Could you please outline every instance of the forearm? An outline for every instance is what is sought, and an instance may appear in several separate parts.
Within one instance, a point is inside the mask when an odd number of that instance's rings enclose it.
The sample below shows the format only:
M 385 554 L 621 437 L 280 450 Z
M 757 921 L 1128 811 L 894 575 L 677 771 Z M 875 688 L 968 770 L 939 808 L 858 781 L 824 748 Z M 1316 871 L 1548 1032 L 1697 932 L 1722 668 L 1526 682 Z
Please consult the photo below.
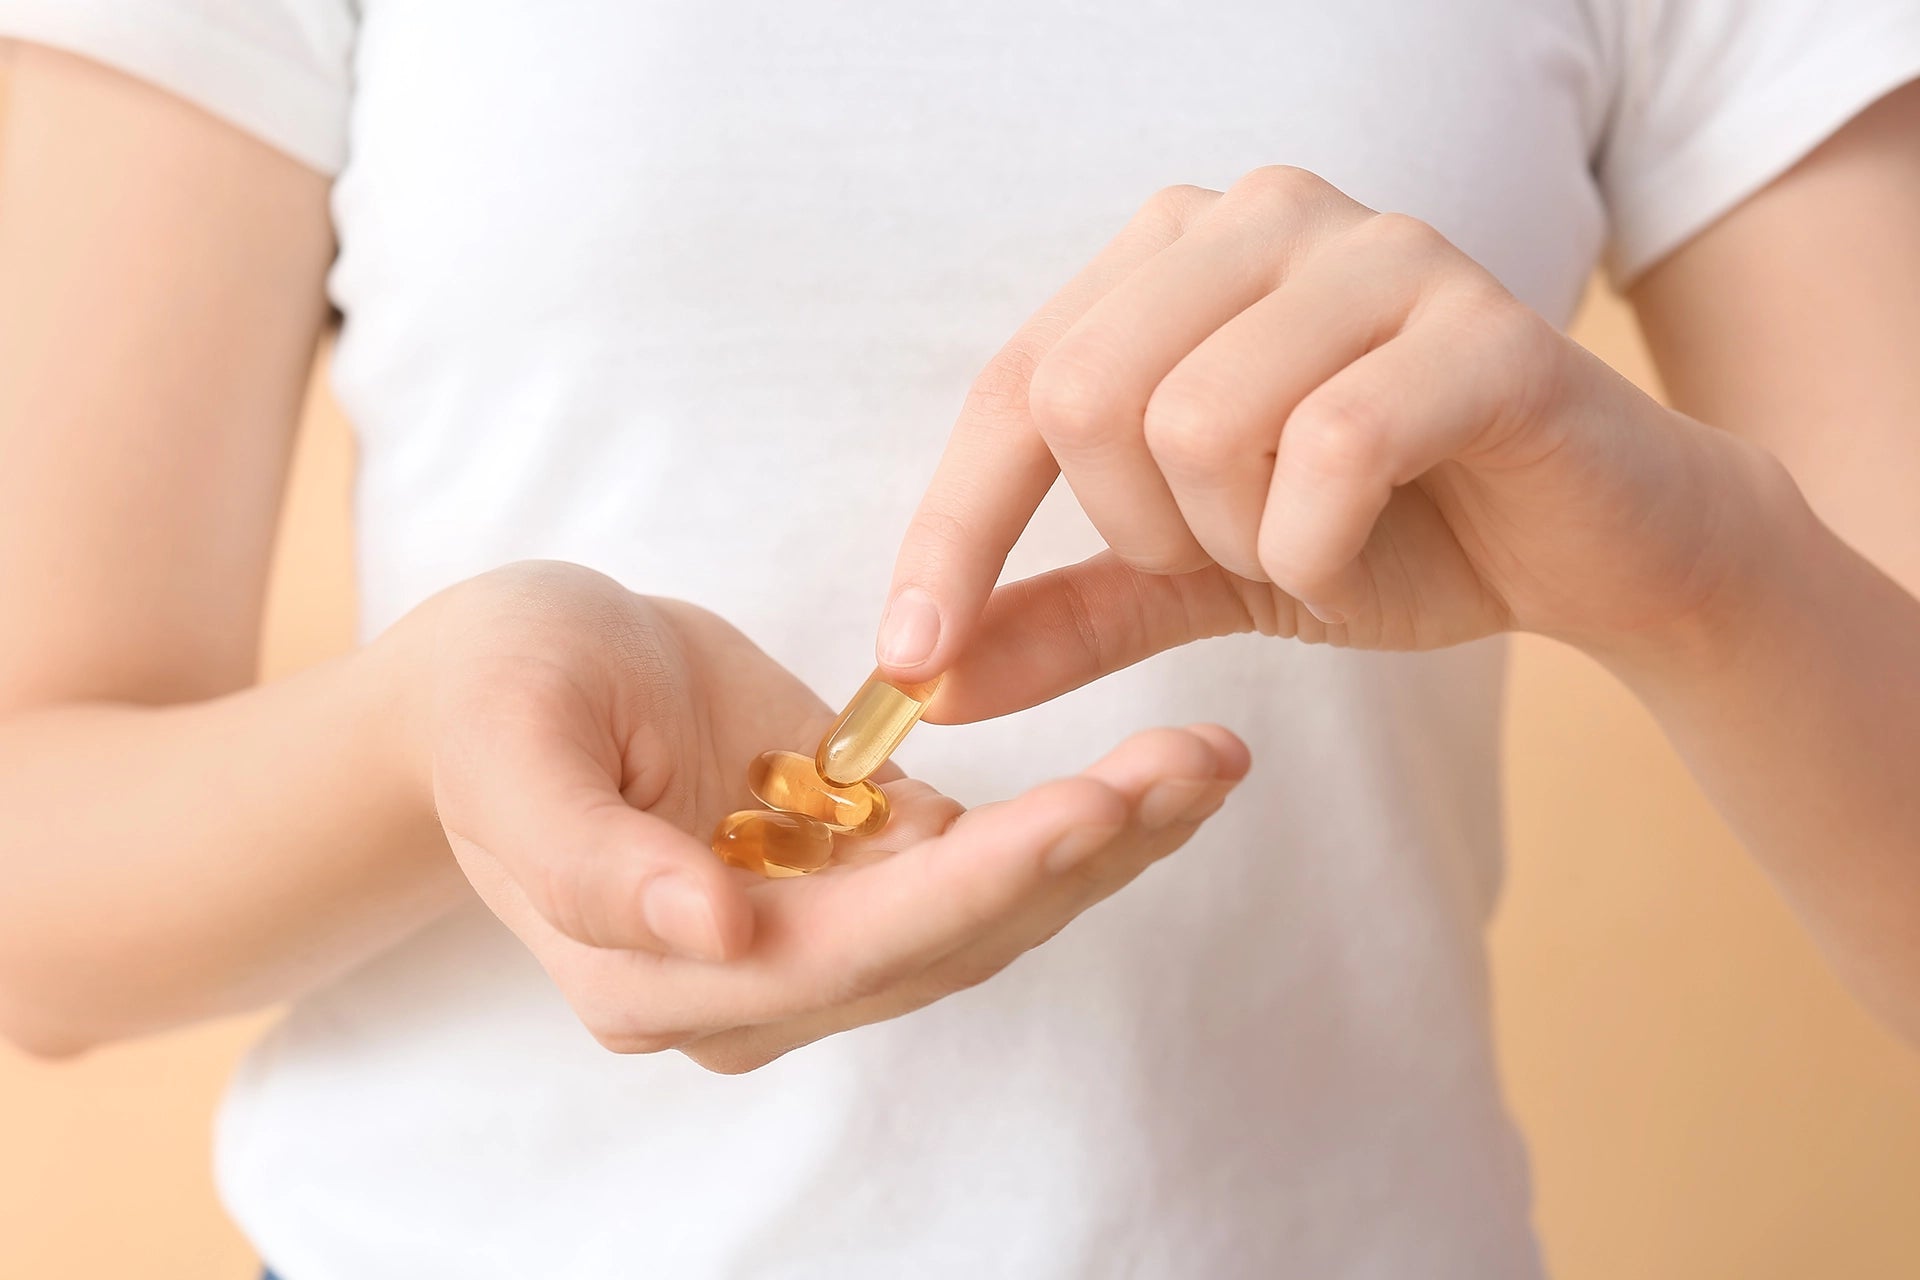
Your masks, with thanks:
M 1808 506 L 1782 468 L 1753 465 L 1752 450 L 1730 443 L 1727 509 L 1747 554 L 1723 591 L 1676 643 L 1644 644 L 1599 654 L 1651 708 L 1729 823 L 1788 898 L 1859 995 L 1911 1039 L 1920 1040 L 1920 601 L 1842 541 Z
M 271 1002 L 314 986 L 415 930 L 445 910 L 463 888 L 409 755 L 406 677 L 399 644 L 390 640 L 279 682 L 200 703 L 161 708 L 118 704 L 61 705 L 19 712 L 0 723 L 0 1031 L 31 1047 L 57 1053 Z

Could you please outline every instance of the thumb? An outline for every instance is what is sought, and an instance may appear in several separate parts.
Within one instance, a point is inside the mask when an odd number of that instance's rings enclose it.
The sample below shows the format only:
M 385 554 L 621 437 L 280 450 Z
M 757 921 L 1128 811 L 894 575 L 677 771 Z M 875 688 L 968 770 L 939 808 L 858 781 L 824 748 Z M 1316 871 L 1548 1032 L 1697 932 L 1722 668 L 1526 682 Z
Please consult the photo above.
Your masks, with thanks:
M 938 723 L 965 723 L 1008 714 L 1043 702 L 1165 650 L 1201 639 L 1253 630 L 1257 627 L 1244 590 L 1266 591 L 1265 586 L 1238 579 L 1217 565 L 1182 575 L 1145 574 L 1127 565 L 1109 550 L 1087 560 L 1002 587 L 991 596 L 962 658 L 947 675 L 927 718 Z
M 500 864 L 535 909 L 557 930 L 589 946 L 648 951 L 716 962 L 742 953 L 751 941 L 753 911 L 736 877 L 705 845 L 665 820 L 629 804 L 594 754 L 568 736 L 513 726 L 487 731 L 473 732 L 463 750 L 445 752 L 436 763 L 435 791 L 442 823 L 458 855 L 475 846 Z

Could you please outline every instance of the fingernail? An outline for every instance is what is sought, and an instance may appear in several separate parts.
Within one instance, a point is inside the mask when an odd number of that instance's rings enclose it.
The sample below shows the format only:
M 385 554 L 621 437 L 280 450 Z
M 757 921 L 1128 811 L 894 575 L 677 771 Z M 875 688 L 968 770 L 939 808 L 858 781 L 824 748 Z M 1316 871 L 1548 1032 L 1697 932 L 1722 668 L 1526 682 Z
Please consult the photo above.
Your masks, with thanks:
M 1303 602 L 1310 613 L 1323 623 L 1329 625 L 1339 625 L 1346 621 L 1345 614 L 1336 609 L 1323 605 L 1318 605 L 1308 602 Z
M 939 638 L 941 618 L 933 598 L 923 589 L 909 585 L 894 596 L 883 617 L 877 643 L 877 657 L 882 664 L 891 667 L 912 667 L 926 661 L 933 653 Z
M 684 874 L 671 873 L 655 878 L 646 888 L 643 900 L 643 917 L 650 931 L 673 952 L 695 959 L 718 960 L 721 956 L 718 925 L 708 896 L 700 886 Z
M 1172 779 L 1158 783 L 1151 787 L 1140 802 L 1138 813 L 1140 823 L 1149 830 L 1162 828 L 1180 819 L 1191 809 L 1196 806 L 1213 783 L 1211 779 Z
M 1052 874 L 1061 873 L 1079 864 L 1110 843 L 1121 829 L 1122 823 L 1078 827 L 1056 842 L 1047 852 L 1044 858 L 1045 869 Z

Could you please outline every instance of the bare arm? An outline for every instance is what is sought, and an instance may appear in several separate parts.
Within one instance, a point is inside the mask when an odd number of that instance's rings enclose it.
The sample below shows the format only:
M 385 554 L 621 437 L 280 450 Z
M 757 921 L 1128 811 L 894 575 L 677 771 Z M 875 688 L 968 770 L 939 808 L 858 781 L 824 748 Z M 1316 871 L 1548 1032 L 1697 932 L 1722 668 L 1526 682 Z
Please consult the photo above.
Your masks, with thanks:
M 678 603 L 651 601 L 577 565 L 510 565 L 448 588 L 355 655 L 270 686 L 251 687 L 262 586 L 294 413 L 322 316 L 321 281 L 331 252 L 322 179 L 165 96 L 74 60 L 32 52 L 21 63 L 0 178 L 0 589 L 9 626 L 0 631 L 0 1031 L 29 1049 L 58 1053 L 304 992 L 404 936 L 460 899 L 483 902 L 520 939 L 598 1040 L 623 1053 L 677 1048 L 713 1070 L 744 1071 L 827 1034 L 907 1012 L 985 979 L 1182 844 L 1247 771 L 1246 749 L 1225 731 L 1203 727 L 1138 734 L 1101 761 L 974 815 L 910 779 L 888 782 L 893 820 L 817 876 L 773 883 L 723 865 L 697 836 L 746 801 L 747 764 L 770 745 L 808 745 L 832 717 L 812 693 L 719 619 Z
M 1249 630 L 1370 649 L 1431 648 L 1515 628 L 1558 637 L 1605 660 L 1654 710 L 1715 799 L 1863 997 L 1904 1034 L 1920 1041 L 1920 520 L 1920 91 L 1910 86 L 1863 115 L 1792 172 L 1653 269 L 1635 295 L 1684 413 L 1658 405 L 1571 343 L 1428 225 L 1362 207 L 1309 173 L 1257 169 L 1227 191 L 1164 190 L 987 365 L 903 543 L 876 651 L 897 680 L 948 672 L 936 712 L 956 721 L 1006 713 L 1195 638 Z M 994 590 L 1008 551 L 1055 476 L 1065 479 L 1109 550 L 1083 563 Z
M 266 569 L 297 410 L 324 315 L 323 278 L 332 253 L 325 179 L 167 95 L 78 59 L 28 47 L 18 50 L 0 165 L 0 586 L 6 620 L 0 647 L 0 1031 L 52 1052 L 286 996 L 346 966 L 429 917 L 460 883 L 434 823 L 391 759 L 392 663 L 371 650 L 266 688 L 251 689 Z
M 1677 408 L 1761 444 L 1783 461 L 1804 494 L 1777 492 L 1775 505 L 1750 512 L 1747 536 L 1772 565 L 1727 602 L 1718 636 L 1688 662 L 1615 664 L 1654 710 L 1728 820 L 1790 898 L 1840 970 L 1872 1006 L 1909 1037 L 1920 1041 L 1920 255 L 1920 253 L 1920 83 L 1881 101 L 1790 173 L 1652 270 L 1632 293 Z

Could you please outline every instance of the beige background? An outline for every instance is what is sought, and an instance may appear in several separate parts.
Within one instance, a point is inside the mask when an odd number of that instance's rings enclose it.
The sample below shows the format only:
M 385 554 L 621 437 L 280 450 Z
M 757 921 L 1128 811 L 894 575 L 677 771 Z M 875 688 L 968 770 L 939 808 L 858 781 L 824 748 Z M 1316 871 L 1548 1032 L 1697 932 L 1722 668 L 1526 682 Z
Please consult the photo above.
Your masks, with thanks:
M 1920 1276 L 1920 1061 L 1879 1032 L 1840 992 L 1777 900 L 1695 792 L 1645 714 L 1584 658 L 1540 641 L 1519 641 L 1512 683 L 1508 772 L 1511 862 L 1508 890 L 1493 936 L 1501 1050 L 1516 1111 L 1531 1135 L 1538 1186 L 1537 1219 L 1553 1272 L 1563 1280 Z M 103 1051 L 71 1064 L 41 1065 L 0 1048 L 0 1278 L 235 1280 L 253 1273 L 253 1256 L 217 1207 L 208 1174 L 210 1118 L 226 1071 L 263 1020 L 251 1018 Z M 352 465 L 346 427 L 321 392 L 311 404 L 282 532 L 265 652 L 270 676 L 335 652 L 348 643 L 351 609 L 346 498 Z M 1616 299 L 1595 293 L 1576 334 L 1629 375 L 1653 385 L 1629 317 Z

